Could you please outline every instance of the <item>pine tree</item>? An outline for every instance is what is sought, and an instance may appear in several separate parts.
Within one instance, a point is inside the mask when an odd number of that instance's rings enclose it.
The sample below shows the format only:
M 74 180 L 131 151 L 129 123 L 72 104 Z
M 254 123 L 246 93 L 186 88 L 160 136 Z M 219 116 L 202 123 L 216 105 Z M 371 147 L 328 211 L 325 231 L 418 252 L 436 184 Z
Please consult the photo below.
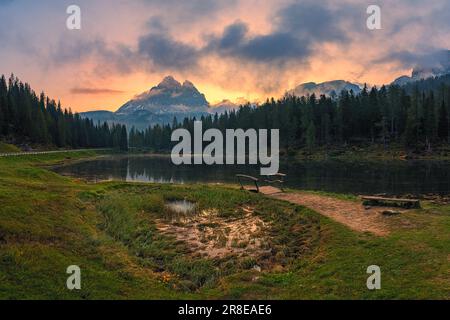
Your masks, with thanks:
M 316 129 L 313 121 L 311 121 L 307 129 L 306 134 L 306 142 L 307 148 L 312 149 L 314 148 L 316 140 Z
M 119 126 L 120 131 L 119 146 L 120 150 L 124 151 L 128 151 L 128 141 L 127 130 L 125 125 L 121 125 L 123 126 Z
M 447 108 L 445 105 L 444 101 L 442 101 L 441 108 L 440 106 L 439 113 L 438 132 L 438 136 L 441 141 L 447 141 L 449 134 L 449 121 L 448 117 Z
M 91 120 L 83 119 L 77 114 L 73 114 L 71 110 L 63 109 L 60 103 L 57 104 L 43 93 L 38 97 L 28 84 L 22 83 L 12 74 L 7 83 L 4 76 L 0 77 L 0 135 L 10 135 L 19 142 L 44 144 L 42 145 L 52 144 L 59 147 L 104 147 L 112 145 L 112 133 L 105 122 L 102 126 L 99 122 L 96 126 Z
M 8 101 L 7 97 L 8 93 L 8 90 L 5 77 L 2 75 L 0 79 L 0 136 L 2 135 L 6 135 L 8 132 L 8 107 L 7 103 Z
M 432 143 L 436 140 L 437 134 L 437 125 L 435 111 L 434 95 L 432 91 L 428 97 L 423 96 L 423 104 L 422 127 L 423 125 L 422 131 L 425 136 L 425 143 L 428 151 L 432 151 L 431 150 Z

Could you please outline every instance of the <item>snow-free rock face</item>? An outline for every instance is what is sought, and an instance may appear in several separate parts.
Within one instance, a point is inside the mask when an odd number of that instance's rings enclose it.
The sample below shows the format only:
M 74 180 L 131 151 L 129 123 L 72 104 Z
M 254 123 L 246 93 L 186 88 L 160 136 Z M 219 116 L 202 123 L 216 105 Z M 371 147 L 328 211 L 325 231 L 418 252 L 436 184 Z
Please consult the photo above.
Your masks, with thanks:
M 115 112 L 86 112 L 82 114 L 83 117 L 90 118 L 96 121 L 105 121 L 109 123 L 119 123 L 126 124 L 128 128 L 136 127 L 141 130 L 157 124 L 166 124 L 171 123 L 175 117 L 179 122 L 188 117 L 195 117 L 199 118 L 203 115 L 207 115 L 210 111 L 209 104 L 204 95 L 198 91 L 192 82 L 186 81 L 182 84 L 176 80 L 171 76 L 166 76 L 159 84 L 148 91 L 140 94 L 125 104 Z
M 304 83 L 289 91 L 288 90 L 288 94 L 299 96 L 305 96 L 313 94 L 313 93 L 318 96 L 323 95 L 333 97 L 337 97 L 343 90 L 350 91 L 352 90 L 356 94 L 362 90 L 359 86 L 350 82 L 342 80 L 335 80 L 317 84 L 314 82 Z
M 129 114 L 138 111 L 149 111 L 155 113 L 174 113 L 194 111 L 196 112 L 201 111 L 207 112 L 209 105 L 204 95 L 198 91 L 191 81 L 186 81 L 182 84 L 176 80 L 171 76 L 167 76 L 161 83 L 131 100 L 121 107 L 116 113 L 119 114 Z

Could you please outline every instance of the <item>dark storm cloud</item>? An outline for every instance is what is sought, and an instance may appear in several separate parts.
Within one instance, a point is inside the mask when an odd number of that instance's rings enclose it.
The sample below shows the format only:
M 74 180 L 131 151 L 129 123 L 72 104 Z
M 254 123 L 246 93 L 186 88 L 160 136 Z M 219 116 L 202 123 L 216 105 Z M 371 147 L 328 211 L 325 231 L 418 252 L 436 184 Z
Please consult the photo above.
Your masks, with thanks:
M 358 3 L 350 2 L 315 1 L 309 0 L 293 2 L 275 10 L 269 18 L 272 26 L 271 30 L 264 34 L 252 32 L 245 22 L 239 21 L 224 26 L 221 33 L 207 35 L 204 39 L 204 45 L 200 47 L 182 40 L 182 31 L 173 22 L 181 19 L 177 13 L 181 12 L 193 21 L 206 15 L 220 12 L 224 8 L 238 2 L 201 0 L 184 1 L 178 0 L 141 0 L 162 10 L 169 9 L 175 12 L 173 19 L 169 19 L 155 11 L 147 23 L 145 30 L 135 46 L 111 45 L 100 39 L 93 40 L 85 39 L 70 42 L 64 41 L 52 51 L 55 63 L 68 63 L 81 61 L 87 57 L 95 56 L 99 58 L 100 69 L 114 69 L 123 73 L 131 70 L 182 71 L 195 70 L 199 68 L 201 58 L 211 56 L 233 59 L 240 63 L 252 63 L 270 66 L 286 66 L 288 62 L 307 63 L 318 51 L 323 43 L 334 43 L 344 50 L 347 45 L 355 42 L 358 38 L 371 36 L 365 26 L 367 2 Z M 407 51 L 390 53 L 376 62 L 398 61 L 407 67 L 436 58 L 431 54 L 423 54 L 422 48 Z M 440 24 L 450 16 L 450 11 L 441 10 L 450 6 L 445 3 L 436 16 Z M 406 29 L 399 26 L 409 25 L 403 19 L 393 26 L 391 34 L 404 33 Z M 427 18 L 411 17 L 410 25 Z M 443 22 L 448 30 L 450 24 Z
M 149 34 L 139 39 L 138 52 L 143 59 L 150 59 L 154 66 L 160 68 L 177 69 L 179 70 L 188 69 L 196 66 L 199 58 L 199 50 L 192 46 L 175 40 L 170 37 L 163 34 Z
M 227 56 L 257 62 L 266 62 L 285 59 L 296 58 L 303 58 L 309 54 L 309 49 L 305 46 L 296 38 L 290 34 L 278 32 L 266 35 L 248 37 L 248 26 L 241 22 L 238 22 L 227 27 L 224 31 L 222 36 L 211 40 L 206 50 L 210 52 L 214 52 L 222 56 Z
M 81 38 L 77 41 L 61 41 L 54 51 L 54 62 L 59 63 L 80 61 L 86 57 L 95 56 L 99 57 L 109 66 L 124 72 L 134 67 L 146 69 L 150 66 L 154 70 L 173 70 L 177 71 L 192 70 L 198 67 L 200 59 L 205 56 L 216 55 L 220 57 L 236 59 L 243 62 L 284 64 L 293 61 L 304 63 L 314 54 L 314 47 L 324 42 L 331 42 L 345 44 L 349 41 L 340 23 L 343 13 L 336 10 L 344 10 L 344 5 L 335 10 L 326 2 L 319 3 L 310 0 L 299 2 L 295 2 L 283 7 L 274 13 L 272 17 L 273 30 L 267 34 L 250 34 L 248 25 L 239 21 L 225 27 L 221 35 L 208 35 L 204 47 L 198 47 L 178 40 L 173 37 L 171 32 L 170 23 L 157 16 L 150 18 L 147 24 L 148 32 L 138 39 L 137 48 L 118 46 L 113 47 L 109 46 L 101 39 L 90 40 Z M 176 10 L 182 9 L 191 14 L 191 20 L 197 16 L 218 10 L 235 2 L 200 0 L 187 1 L 171 0 L 162 1 L 152 0 L 142 0 L 147 3 L 155 5 L 167 6 Z M 353 14 L 352 7 L 345 6 L 345 15 Z
M 330 1 L 306 1 L 295 1 L 280 8 L 270 17 L 272 21 L 272 31 L 266 34 L 251 34 L 246 23 L 238 21 L 225 27 L 222 33 L 208 36 L 204 47 L 199 48 L 187 43 L 175 40 L 170 33 L 170 29 L 156 17 L 149 21 L 154 32 L 140 38 L 138 54 L 148 61 L 152 61 L 155 66 L 179 70 L 185 70 L 197 66 L 200 58 L 213 54 L 220 57 L 236 59 L 243 62 L 264 63 L 281 63 L 296 62 L 303 63 L 309 60 L 316 52 L 321 44 L 328 42 L 336 44 L 343 48 L 355 40 L 354 35 L 359 37 L 363 34 L 369 36 L 365 23 L 367 18 L 366 9 L 369 3 L 365 1 L 358 3 L 343 2 L 335 5 Z M 440 58 L 430 48 L 420 48 L 416 50 L 391 53 L 377 62 L 399 61 L 406 66 L 423 65 Z M 196 15 L 200 15 L 215 11 L 226 5 L 227 1 L 208 1 L 198 0 L 188 1 L 168 0 L 164 5 L 173 6 L 177 4 L 190 13 L 194 20 Z M 450 28 L 450 9 L 450 3 L 446 3 L 434 14 L 435 22 Z M 413 17 L 400 21 L 392 27 L 391 36 L 404 31 L 404 25 L 416 24 L 423 18 Z M 158 1 L 147 0 L 153 4 Z
M 401 34 L 408 35 L 411 29 L 420 26 L 427 31 L 420 34 L 415 34 L 417 44 L 427 45 L 432 37 L 438 34 L 444 34 L 450 32 L 450 1 L 446 0 L 438 5 L 434 6 L 434 9 L 429 11 L 426 15 L 422 15 L 412 14 L 408 16 L 404 16 L 400 19 L 392 20 L 393 24 L 389 31 L 390 35 Z M 425 2 L 421 1 L 411 0 L 409 4 L 418 7 Z M 421 12 L 419 8 L 417 12 Z
M 444 66 L 450 65 L 450 50 L 434 49 L 429 49 L 425 52 L 418 53 L 411 51 L 399 51 L 391 53 L 373 62 L 376 63 L 385 63 L 395 61 L 405 68 L 413 68 L 417 66 L 428 68 Z
M 296 2 L 280 10 L 275 20 L 278 30 L 283 32 L 295 34 L 299 38 L 303 40 L 315 41 L 319 42 L 324 41 L 347 41 L 346 33 L 341 28 L 340 21 L 343 17 L 342 6 L 338 9 L 330 9 L 328 5 L 324 2 L 320 3 L 316 2 L 303 1 L 301 2 Z M 346 6 L 346 13 L 356 13 L 354 7 Z
M 226 50 L 232 48 L 237 45 L 240 45 L 243 41 L 248 31 L 247 25 L 241 22 L 237 22 L 233 24 L 226 27 L 223 33 L 222 37 L 216 40 L 212 40 L 212 44 L 214 47 L 214 41 L 217 49 L 222 50 Z
M 309 55 L 311 51 L 307 43 L 300 41 L 295 37 L 288 33 L 274 33 L 269 35 L 259 36 L 251 39 L 243 45 L 238 48 L 238 50 L 240 57 L 244 57 L 245 59 L 259 61 L 263 62 L 281 59 L 297 59 L 301 60 Z
M 248 36 L 248 26 L 242 22 L 237 22 L 226 27 L 222 35 L 218 37 L 212 37 L 208 45 L 208 50 L 215 52 L 223 56 L 227 56 L 255 62 L 281 61 L 286 62 L 293 60 L 304 61 L 312 55 L 314 45 L 323 42 L 338 42 L 345 45 L 349 40 L 340 25 L 340 16 L 334 9 L 329 9 L 325 3 L 320 4 L 309 1 L 304 2 L 296 2 L 283 8 L 277 12 L 273 18 L 274 22 L 274 31 L 268 34 L 252 36 Z

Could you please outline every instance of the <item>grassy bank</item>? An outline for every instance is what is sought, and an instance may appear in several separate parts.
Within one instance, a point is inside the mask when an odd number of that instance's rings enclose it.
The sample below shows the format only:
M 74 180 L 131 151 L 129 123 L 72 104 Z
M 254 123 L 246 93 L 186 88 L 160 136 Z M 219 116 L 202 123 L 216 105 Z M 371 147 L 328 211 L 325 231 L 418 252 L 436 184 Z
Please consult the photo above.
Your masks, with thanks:
M 0 141 L 0 153 L 9 153 L 20 152 L 21 150 L 17 147 L 14 145 L 5 143 Z
M 423 209 L 408 212 L 400 217 L 389 217 L 394 230 L 387 238 L 355 232 L 310 210 L 228 187 L 191 185 L 179 186 L 112 182 L 95 184 L 59 176 L 44 168 L 52 164 L 97 155 L 93 152 L 70 153 L 0 159 L 0 299 L 176 299 L 224 298 L 289 299 L 353 299 L 450 298 L 450 206 L 441 206 L 425 203 Z M 176 233 L 161 227 L 202 229 L 208 236 L 200 240 L 198 245 L 221 244 L 232 253 L 212 257 L 179 238 Z M 195 204 L 195 215 L 215 212 L 194 225 L 172 222 L 173 214 L 164 204 L 171 200 L 188 200 Z M 70 265 L 79 265 L 82 271 L 82 291 L 66 290 L 66 268 Z M 232 228 L 252 223 L 259 226 L 250 238 L 225 244 Z M 367 267 L 374 264 L 382 269 L 382 290 L 370 291 L 366 289 Z
M 408 149 L 399 144 L 394 144 L 385 146 L 378 144 L 362 144 L 360 145 L 334 146 L 326 147 L 318 147 L 311 149 L 306 148 L 289 152 L 290 155 L 294 155 L 298 159 L 303 159 L 324 160 L 328 159 L 349 160 L 357 161 L 360 160 L 368 161 L 391 160 L 450 160 L 450 146 L 447 144 L 434 146 L 430 151 L 424 146 L 417 146 L 416 149 Z

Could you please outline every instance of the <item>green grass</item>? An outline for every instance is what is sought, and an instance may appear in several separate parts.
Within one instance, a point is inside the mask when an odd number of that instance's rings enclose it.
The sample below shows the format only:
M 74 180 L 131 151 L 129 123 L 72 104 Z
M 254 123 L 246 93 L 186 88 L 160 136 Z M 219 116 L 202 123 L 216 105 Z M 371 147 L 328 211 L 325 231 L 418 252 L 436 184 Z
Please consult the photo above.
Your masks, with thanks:
M 436 205 L 425 202 L 422 209 L 389 218 L 394 231 L 386 238 L 355 232 L 308 209 L 237 190 L 233 187 L 190 185 L 176 186 L 112 182 L 93 184 L 60 176 L 46 169 L 48 165 L 97 155 L 93 152 L 74 152 L 63 154 L 56 154 L 0 159 L 0 299 L 219 299 L 223 298 L 238 299 L 450 299 L 450 206 Z M 189 254 L 189 246 L 157 230 L 155 220 L 166 216 L 165 200 L 186 199 L 195 202 L 199 209 L 218 208 L 222 219 L 234 219 L 242 216 L 242 206 L 252 206 L 259 217 L 270 224 L 270 254 L 254 258 L 229 257 L 222 259 L 213 259 Z M 82 291 L 70 291 L 65 288 L 67 266 L 80 265 L 82 272 Z M 367 267 L 374 264 L 380 266 L 382 271 L 382 290 L 370 291 L 366 288 Z M 252 268 L 256 264 L 262 266 L 263 272 L 259 273 Z M 351 199 L 347 195 L 332 195 L 344 199 Z
M 11 153 L 20 152 L 21 150 L 19 148 L 15 146 L 10 144 L 4 143 L 0 141 L 0 153 Z
M 254 264 L 269 266 L 274 263 L 292 266 L 300 256 L 311 252 L 319 238 L 319 229 L 318 218 L 306 210 L 288 204 L 275 202 L 259 196 L 244 193 L 234 188 L 219 188 L 207 186 L 174 186 L 160 185 L 154 186 L 113 183 L 105 185 L 105 193 L 94 203 L 105 218 L 102 228 L 109 235 L 126 246 L 139 257 L 140 263 L 155 272 L 167 272 L 173 275 L 172 285 L 177 288 L 189 288 L 196 290 L 214 287 L 225 276 L 243 271 L 244 260 L 234 256 L 226 259 L 207 259 L 188 255 L 189 248 L 185 243 L 180 243 L 172 237 L 160 234 L 155 226 L 155 220 L 166 216 L 164 203 L 169 200 L 178 199 L 186 199 L 196 202 L 199 209 L 220 208 L 219 215 L 226 220 L 242 217 L 243 211 L 239 209 L 244 205 L 255 206 L 255 211 L 264 221 L 273 223 L 271 241 L 272 253 L 254 261 Z

